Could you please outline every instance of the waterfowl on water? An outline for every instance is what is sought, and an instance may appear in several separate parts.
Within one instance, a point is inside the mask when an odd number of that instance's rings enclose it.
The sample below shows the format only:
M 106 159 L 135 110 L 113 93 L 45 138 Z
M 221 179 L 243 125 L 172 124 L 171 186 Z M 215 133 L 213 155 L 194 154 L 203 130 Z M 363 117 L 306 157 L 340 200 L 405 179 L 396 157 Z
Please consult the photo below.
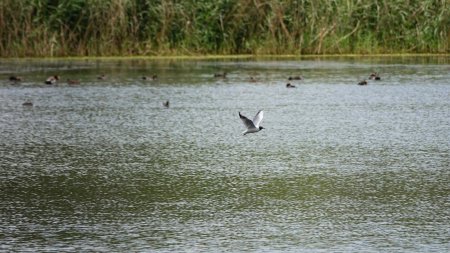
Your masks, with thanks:
M 46 79 L 45 84 L 51 85 L 56 83 L 59 79 L 59 76 L 55 75 L 53 76 L 51 76 Z
M 260 124 L 263 118 L 263 112 L 261 109 L 255 116 L 253 120 L 251 120 L 244 116 L 239 112 L 239 116 L 242 121 L 246 127 L 248 129 L 242 133 L 245 135 L 251 133 L 255 133 L 260 131 L 265 128 L 261 126 L 260 125 Z
M 70 85 L 76 85 L 80 84 L 80 80 L 68 79 L 67 78 L 67 83 Z
M 292 76 L 294 77 L 290 77 L 287 79 L 291 81 L 292 80 L 303 80 L 303 77 L 299 76 Z
M 102 74 L 96 78 L 99 80 L 106 80 L 106 75 L 105 74 Z
M 170 106 L 169 101 L 168 99 L 167 101 L 166 101 L 162 103 L 165 108 L 169 108 L 169 104 Z
M 144 76 L 143 75 L 142 80 L 156 80 L 158 78 L 157 75 L 153 75 L 151 76 Z
M 296 88 L 296 86 L 291 84 L 292 83 L 287 83 L 286 86 L 286 88 Z
M 226 78 L 227 73 L 225 72 L 221 73 L 216 73 L 215 72 L 214 77 L 219 78 Z
M 33 103 L 31 101 L 27 101 L 22 104 L 24 106 L 33 106 Z
M 367 85 L 368 84 L 366 80 L 363 80 L 359 82 L 358 85 Z
M 249 82 L 257 82 L 256 77 L 255 79 L 252 75 L 249 80 Z
M 369 79 L 372 80 L 381 80 L 381 79 L 378 73 L 376 72 L 374 72 L 370 74 Z
M 18 82 L 22 81 L 22 77 L 18 76 L 11 76 L 10 75 L 9 80 L 14 82 Z

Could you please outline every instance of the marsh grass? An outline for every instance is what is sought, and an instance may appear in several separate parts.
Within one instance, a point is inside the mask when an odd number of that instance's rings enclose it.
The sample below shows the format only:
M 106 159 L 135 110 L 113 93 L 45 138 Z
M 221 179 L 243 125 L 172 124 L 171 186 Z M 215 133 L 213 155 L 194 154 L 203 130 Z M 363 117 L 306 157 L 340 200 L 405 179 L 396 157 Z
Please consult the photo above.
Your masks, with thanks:
M 403 1 L 381 0 L 370 1 L 352 0 L 220 0 L 215 1 L 203 0 L 134 0 L 68 0 L 64 1 L 52 0 L 1 0 L 0 5 L 0 56 L 7 57 L 42 56 L 106 56 L 232 54 L 371 54 L 394 53 L 449 53 L 450 21 L 450 8 L 448 0 L 411 0 Z

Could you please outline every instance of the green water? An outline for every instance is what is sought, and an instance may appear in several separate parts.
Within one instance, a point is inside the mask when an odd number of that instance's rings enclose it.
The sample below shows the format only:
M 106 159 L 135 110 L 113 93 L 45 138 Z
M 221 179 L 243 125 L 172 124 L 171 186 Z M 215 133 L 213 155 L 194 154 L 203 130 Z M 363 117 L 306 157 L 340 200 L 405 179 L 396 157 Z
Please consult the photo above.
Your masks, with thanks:
M 274 59 L 205 61 L 173 60 L 120 60 L 0 61 L 0 252 L 87 252 L 331 252 L 444 252 L 450 249 L 450 59 L 442 58 L 304 59 L 278 60 Z M 263 131 L 242 137 L 245 128 L 238 116 L 239 111 L 251 118 L 260 109 L 264 109 Z M 381 81 L 370 81 L 366 87 L 356 85 L 374 71 L 380 72 Z M 60 83 L 52 86 L 43 84 L 48 75 L 61 75 Z M 303 75 L 305 80 L 291 82 L 296 88 L 286 89 L 287 77 Z M 7 78 L 16 73 L 25 79 L 19 84 L 12 84 Z M 142 75 L 158 74 L 158 80 L 142 81 Z M 82 80 L 79 86 L 67 86 L 67 78 Z M 214 78 L 213 73 L 228 71 L 227 79 Z M 32 107 L 21 106 L 27 100 L 34 102 Z M 107 80 L 96 80 L 102 72 L 107 76 Z M 170 99 L 170 109 L 161 105 Z M 257 82 L 249 82 L 250 76 L 256 77 Z

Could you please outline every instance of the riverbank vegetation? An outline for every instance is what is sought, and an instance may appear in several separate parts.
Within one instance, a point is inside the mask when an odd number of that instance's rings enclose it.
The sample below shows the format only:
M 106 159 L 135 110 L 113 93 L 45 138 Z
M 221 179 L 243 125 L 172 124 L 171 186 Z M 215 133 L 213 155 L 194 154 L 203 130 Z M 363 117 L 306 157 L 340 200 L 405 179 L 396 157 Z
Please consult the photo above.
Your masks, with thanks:
M 173 55 L 234 54 L 363 54 L 408 53 L 450 53 L 450 8 L 448 0 L 407 0 L 403 1 L 385 0 L 364 1 L 358 0 L 219 0 L 88 0 L 1 0 L 0 5 L 0 57 L 103 56 Z

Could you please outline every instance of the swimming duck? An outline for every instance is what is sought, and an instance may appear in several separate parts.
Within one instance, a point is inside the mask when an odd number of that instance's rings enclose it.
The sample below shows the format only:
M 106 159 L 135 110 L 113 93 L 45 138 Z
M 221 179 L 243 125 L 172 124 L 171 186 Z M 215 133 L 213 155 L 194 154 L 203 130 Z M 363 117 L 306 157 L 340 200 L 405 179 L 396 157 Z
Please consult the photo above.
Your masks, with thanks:
M 367 85 L 367 81 L 365 80 L 363 80 L 359 82 L 358 85 Z
M 381 79 L 378 73 L 376 72 L 374 72 L 370 74 L 369 79 L 372 80 L 381 80 Z
M 299 76 L 292 76 L 294 77 L 290 77 L 287 79 L 291 81 L 292 80 L 303 80 L 303 77 Z
M 164 107 L 169 108 L 169 100 L 166 101 L 162 103 Z
M 148 76 L 144 76 L 143 75 L 142 80 L 156 80 L 157 79 L 157 75 L 155 74 L 156 75 Z
M 256 78 L 255 78 L 252 76 L 251 75 L 249 82 L 257 82 Z
M 27 101 L 22 104 L 24 106 L 33 106 L 33 103 L 31 101 Z
M 80 84 L 80 80 L 71 79 L 67 79 L 67 83 L 70 85 L 76 85 Z
M 53 76 L 51 76 L 46 79 L 45 84 L 51 85 L 56 83 L 57 80 L 59 80 L 59 76 L 55 75 Z
M 106 75 L 105 74 L 102 74 L 96 78 L 99 80 L 106 80 Z
M 9 80 L 14 82 L 18 82 L 22 81 L 22 77 L 18 76 L 11 76 L 10 75 Z
M 219 78 L 226 78 L 227 73 L 225 72 L 221 73 L 216 73 L 215 72 L 214 77 Z
M 291 84 L 292 83 L 287 83 L 286 86 L 286 88 L 296 88 L 296 86 Z

